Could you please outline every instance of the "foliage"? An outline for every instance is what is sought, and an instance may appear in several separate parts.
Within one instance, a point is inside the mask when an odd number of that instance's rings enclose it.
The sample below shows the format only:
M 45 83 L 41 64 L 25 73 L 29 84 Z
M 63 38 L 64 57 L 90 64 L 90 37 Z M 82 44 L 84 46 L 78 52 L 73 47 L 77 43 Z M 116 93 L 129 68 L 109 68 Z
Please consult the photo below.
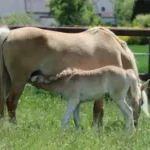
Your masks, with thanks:
M 39 23 L 34 19 L 33 19 L 31 14 L 21 13 L 19 14 L 12 14 L 11 16 L 7 17 L 0 18 L 0 24 L 15 25 L 38 25 Z
M 146 27 L 150 27 L 150 14 L 146 14 L 148 15 L 137 15 L 135 19 L 134 19 L 132 24 L 134 25 L 132 26 Z
M 123 0 L 125 1 L 121 0 L 115 0 L 114 3 L 114 10 L 116 19 L 119 19 L 120 25 L 125 25 L 130 23 L 130 21 L 132 14 L 134 4 L 134 0 Z
M 75 26 L 73 25 L 88 26 L 97 25 L 101 23 L 100 19 L 94 12 L 93 6 L 90 0 L 49 0 L 47 4 L 47 5 L 50 9 L 52 14 L 59 24 L 60 25 Z
M 126 41 L 127 44 L 130 44 L 135 45 L 133 44 L 137 45 L 141 45 L 148 44 L 149 40 L 149 38 L 144 36 L 143 37 L 141 36 L 119 36 L 119 38 L 125 41 Z M 130 27 L 128 26 L 122 26 L 118 28 L 124 28 L 135 29 L 139 29 L 142 27 L 130 25 Z
M 119 38 L 125 41 L 126 41 L 127 44 L 138 45 L 136 44 L 141 45 L 148 44 L 149 40 L 148 37 L 132 36 L 119 36 Z
M 149 5 L 150 7 L 150 1 L 148 0 L 135 0 L 133 11 L 132 18 L 130 19 L 134 20 L 137 15 L 140 14 L 149 14 L 150 12 Z

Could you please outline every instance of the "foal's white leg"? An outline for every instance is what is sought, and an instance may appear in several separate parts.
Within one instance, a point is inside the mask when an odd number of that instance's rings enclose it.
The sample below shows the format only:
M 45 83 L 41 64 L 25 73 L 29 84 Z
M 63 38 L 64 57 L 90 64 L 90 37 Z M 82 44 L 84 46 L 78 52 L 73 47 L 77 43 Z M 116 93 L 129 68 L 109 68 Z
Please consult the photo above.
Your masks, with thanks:
M 68 101 L 67 109 L 65 115 L 63 116 L 62 123 L 62 128 L 66 128 L 66 127 L 71 115 L 78 105 L 79 104 L 79 100 L 77 99 L 72 99 Z
M 80 105 L 79 103 L 73 113 L 73 117 L 76 128 L 78 128 L 80 124 L 80 119 L 79 115 L 80 109 Z
M 127 104 L 125 99 L 121 100 L 117 100 L 115 101 L 117 104 L 119 108 L 123 114 L 125 118 L 126 126 L 126 128 L 132 128 L 134 126 L 133 115 L 133 111 L 131 107 Z

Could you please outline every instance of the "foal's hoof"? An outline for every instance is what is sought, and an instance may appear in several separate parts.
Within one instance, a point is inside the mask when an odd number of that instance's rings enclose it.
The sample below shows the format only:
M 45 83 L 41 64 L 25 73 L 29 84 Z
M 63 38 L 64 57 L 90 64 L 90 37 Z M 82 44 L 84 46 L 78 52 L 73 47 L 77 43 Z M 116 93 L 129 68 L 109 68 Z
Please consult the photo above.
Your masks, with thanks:
M 9 123 L 16 125 L 17 123 L 16 119 L 9 119 L 9 121 L 8 119 Z

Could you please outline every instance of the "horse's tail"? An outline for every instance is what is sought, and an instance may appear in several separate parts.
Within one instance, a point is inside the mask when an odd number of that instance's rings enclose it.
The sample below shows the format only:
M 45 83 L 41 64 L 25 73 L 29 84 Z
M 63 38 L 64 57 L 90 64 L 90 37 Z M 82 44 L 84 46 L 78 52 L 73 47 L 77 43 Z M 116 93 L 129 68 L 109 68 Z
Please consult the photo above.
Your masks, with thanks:
M 3 57 L 3 44 L 7 38 L 10 32 L 9 28 L 5 27 L 1 27 L 0 30 L 0 114 L 1 118 L 4 114 L 4 110 L 5 96 L 5 86 L 4 77 L 5 77 L 4 75 L 5 69 Z

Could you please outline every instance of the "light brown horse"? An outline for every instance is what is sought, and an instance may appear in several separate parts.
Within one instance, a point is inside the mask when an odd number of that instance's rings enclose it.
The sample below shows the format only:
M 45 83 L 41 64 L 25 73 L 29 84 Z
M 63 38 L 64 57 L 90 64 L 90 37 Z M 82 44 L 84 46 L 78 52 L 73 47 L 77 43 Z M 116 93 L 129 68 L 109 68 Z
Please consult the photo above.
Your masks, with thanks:
M 62 120 L 62 127 L 65 128 L 69 120 L 71 115 L 73 114 L 74 122 L 76 127 L 78 128 L 80 124 L 79 114 L 80 110 L 80 104 L 89 101 L 93 101 L 100 97 L 102 97 L 105 93 L 109 93 L 110 96 L 117 105 L 124 117 L 126 122 L 126 128 L 132 128 L 133 126 L 137 127 L 138 123 L 138 119 L 140 114 L 141 104 L 148 98 L 143 96 L 143 92 L 144 88 L 148 85 L 149 81 L 143 84 L 140 83 L 138 78 L 134 73 L 133 69 L 129 69 L 125 70 L 119 67 L 113 66 L 106 66 L 100 68 L 88 71 L 81 70 L 74 68 L 68 68 L 54 76 L 48 76 L 40 74 L 32 76 L 30 80 L 32 85 L 51 91 L 54 91 L 62 94 L 67 101 L 67 107 L 66 112 Z M 148 105 L 144 111 L 149 118 Z
M 50 31 L 45 30 L 33 27 L 27 27 L 16 29 L 11 31 L 7 28 L 0 28 L 0 81 L 0 116 L 3 117 L 4 115 L 4 104 L 6 98 L 6 103 L 10 120 L 11 121 L 16 121 L 16 110 L 19 98 L 23 90 L 25 85 L 33 72 L 40 71 L 44 74 L 56 74 L 60 72 L 64 69 L 68 67 L 73 67 L 82 69 L 87 70 L 98 68 L 109 65 L 113 65 L 125 68 L 126 69 L 134 69 L 136 76 L 138 73 L 136 64 L 135 59 L 132 53 L 128 48 L 125 42 L 119 40 L 117 36 L 107 29 L 99 27 L 92 28 L 80 33 L 75 33 L 75 34 Z M 94 117 L 93 122 L 94 124 L 98 123 L 98 118 L 103 115 L 103 105 L 102 101 L 96 101 L 94 105 Z

